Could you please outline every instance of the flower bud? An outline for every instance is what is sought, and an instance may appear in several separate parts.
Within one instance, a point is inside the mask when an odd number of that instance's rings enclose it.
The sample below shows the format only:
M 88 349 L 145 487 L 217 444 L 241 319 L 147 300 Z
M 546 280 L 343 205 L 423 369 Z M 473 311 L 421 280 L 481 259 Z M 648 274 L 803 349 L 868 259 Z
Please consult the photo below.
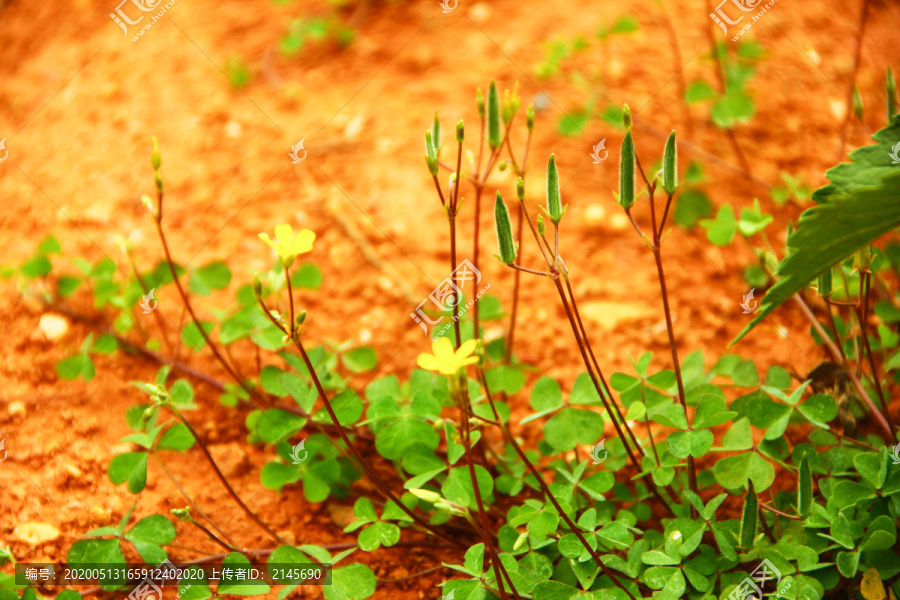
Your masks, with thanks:
M 456 138 L 458 143 L 462 143 L 464 139 L 464 123 L 461 119 L 456 126 Z
M 262 289 L 261 282 L 258 275 L 254 275 L 254 278 L 252 284 L 252 288 L 253 294 L 256 300 L 260 301 L 262 298 Z
M 517 188 L 517 196 L 519 200 L 524 200 L 525 194 L 525 189 L 523 177 L 519 177 L 516 184 Z
M 442 496 L 440 494 L 424 489 L 414 488 L 409 490 L 413 495 L 420 499 L 430 503 L 434 504 L 443 500 Z
M 630 129 L 633 125 L 632 114 L 629 105 L 625 103 L 623 110 L 623 123 L 625 128 Z
M 663 187 L 669 196 L 673 195 L 678 190 L 677 165 L 677 148 L 674 130 L 670 135 L 666 144 L 664 152 L 663 167 Z
M 434 143 L 434 138 L 431 130 L 426 130 L 425 134 L 426 152 L 427 157 L 431 159 L 437 159 L 437 154 L 436 147 Z
M 537 218 L 537 227 L 539 235 L 544 236 L 546 233 L 546 227 L 542 217 L 542 215 L 538 215 Z
M 433 126 L 432 130 L 432 134 L 434 147 L 436 152 L 440 149 L 442 140 L 441 127 L 437 111 L 435 114 Z
M 509 163 L 505 160 L 503 160 L 498 164 L 498 168 L 500 172 L 501 172 L 505 171 L 508 167 Z
M 632 136 L 630 129 L 627 132 L 621 148 L 620 161 L 619 203 L 627 212 L 635 202 L 635 163 L 634 148 Z
M 171 509 L 171 513 L 180 521 L 191 522 L 193 520 L 190 514 L 190 509 L 187 507 L 183 508 Z
M 480 118 L 484 118 L 485 114 L 485 106 L 483 93 L 480 87 L 479 89 L 478 87 L 476 97 L 477 111 Z
M 510 264 L 516 260 L 516 245 L 513 239 L 512 228 L 509 214 L 506 206 L 499 191 L 496 193 L 495 210 L 495 222 L 498 241 L 499 253 L 500 260 L 505 264 Z
M 529 104 L 526 113 L 526 119 L 527 127 L 528 131 L 532 131 L 534 127 L 534 123 L 535 115 L 534 108 L 533 104 Z
M 490 149 L 496 149 L 501 144 L 500 115 L 500 111 L 499 98 L 496 87 L 496 83 L 493 79 L 490 85 L 488 99 L 488 140 Z
M 157 404 L 149 407 L 142 413 L 141 421 L 142 425 L 148 423 L 153 417 L 157 409 Z
M 547 168 L 546 185 L 547 213 L 550 219 L 554 224 L 558 224 L 564 212 L 561 205 L 559 178 L 558 170 L 555 163 L 555 155 L 551 154 Z
M 307 314 L 307 310 L 301 310 L 295 317 L 295 328 L 298 328 L 304 324 Z
M 154 171 L 158 171 L 160 167 L 161 163 L 161 156 L 156 136 L 152 137 L 153 146 L 153 150 L 151 156 L 151 164 L 154 170 Z

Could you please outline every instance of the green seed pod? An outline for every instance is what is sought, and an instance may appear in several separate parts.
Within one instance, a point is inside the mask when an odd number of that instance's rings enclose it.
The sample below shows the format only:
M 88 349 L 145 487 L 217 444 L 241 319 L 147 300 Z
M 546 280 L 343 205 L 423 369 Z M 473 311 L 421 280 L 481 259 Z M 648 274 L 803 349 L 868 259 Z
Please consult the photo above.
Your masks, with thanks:
M 161 163 L 161 156 L 158 144 L 157 138 L 152 136 L 153 150 L 151 156 L 151 164 L 154 170 L 154 171 L 158 171 L 160 167 Z
M 532 131 L 534 127 L 534 120 L 535 116 L 533 104 L 529 104 L 527 110 L 526 115 L 526 119 L 527 127 L 528 131 Z
M 633 126 L 633 122 L 630 107 L 625 103 L 623 110 L 623 123 L 625 128 L 629 129 Z
M 430 174 L 434 176 L 438 175 L 439 169 L 439 163 L 437 159 L 433 159 L 426 155 L 425 158 Z
M 488 99 L 488 135 L 489 147 L 492 149 L 499 147 L 501 140 L 500 117 L 500 105 L 496 85 L 493 79 L 490 85 Z
M 897 91 L 896 82 L 891 68 L 888 66 L 886 77 L 887 105 L 888 121 L 890 122 L 897 113 Z
M 560 222 L 563 212 L 561 204 L 559 180 L 558 170 L 555 163 L 555 155 L 551 154 L 547 168 L 546 187 L 547 213 L 551 221 L 556 225 Z
M 464 123 L 461 119 L 456 126 L 456 138 L 458 143 L 462 143 L 464 140 Z
M 833 290 L 832 271 L 830 267 L 818 277 L 817 290 L 819 295 L 826 299 L 830 298 Z
M 663 182 L 663 186 L 665 190 L 671 197 L 678 189 L 677 161 L 677 148 L 675 136 L 675 132 L 672 131 L 665 146 L 664 155 Z
M 621 147 L 620 164 L 619 203 L 627 212 L 635 202 L 635 155 L 632 135 L 629 128 Z
M 441 127 L 437 111 L 435 114 L 432 132 L 433 141 L 436 153 L 440 149 L 442 140 Z
M 258 275 L 254 275 L 254 278 L 252 284 L 252 290 L 254 296 L 258 301 L 262 299 L 262 289 L 261 282 Z
M 496 193 L 495 210 L 495 218 L 496 230 L 501 261 L 506 264 L 510 264 L 516 260 L 516 249 L 512 234 L 512 228 L 508 211 L 506 206 L 499 191 Z
M 525 194 L 525 190 L 524 181 L 522 177 L 518 177 L 516 185 L 517 189 L 517 196 L 519 200 L 524 200 Z
M 483 93 L 480 87 L 477 90 L 476 97 L 477 111 L 480 118 L 485 118 L 485 106 Z
M 537 225 L 538 233 L 542 236 L 546 234 L 546 228 L 545 224 L 541 215 L 537 215 Z
M 159 194 L 163 194 L 163 183 L 160 175 L 158 171 L 154 175 L 154 180 L 156 188 Z
M 862 120 L 864 114 L 864 110 L 863 101 L 860 93 L 858 87 L 854 85 L 852 93 L 852 100 L 854 112 L 858 119 Z

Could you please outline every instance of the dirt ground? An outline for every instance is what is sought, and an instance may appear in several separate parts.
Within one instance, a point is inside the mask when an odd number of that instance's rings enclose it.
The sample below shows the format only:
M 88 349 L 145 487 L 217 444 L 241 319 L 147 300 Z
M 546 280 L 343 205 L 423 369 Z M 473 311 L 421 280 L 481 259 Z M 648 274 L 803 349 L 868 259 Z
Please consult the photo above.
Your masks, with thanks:
M 803 210 L 797 204 L 778 208 L 768 195 L 783 169 L 817 188 L 836 159 L 853 64 L 861 3 L 782 0 L 749 32 L 768 52 L 750 86 L 759 114 L 735 133 L 753 171 L 748 178 L 724 133 L 710 124 L 707 105 L 692 105 L 693 132 L 688 136 L 677 76 L 713 79 L 707 34 L 710 22 L 704 1 L 668 2 L 683 62 L 675 58 L 661 4 L 647 0 L 599 3 L 461 0 L 454 11 L 443 14 L 437 1 L 366 3 L 340 14 L 357 28 L 356 42 L 341 51 L 326 43 L 292 59 L 279 55 L 276 45 L 291 18 L 330 10 L 301 2 L 180 0 L 135 43 L 111 20 L 114 1 L 33 2 L 0 2 L 0 133 L 9 156 L 0 166 L 2 264 L 20 264 L 49 232 L 59 237 L 67 258 L 110 259 L 128 270 L 114 239 L 120 233 L 133 241 L 138 262 L 147 268 L 161 256 L 157 238 L 139 197 L 154 190 L 148 158 L 153 134 L 160 140 L 167 198 L 165 224 L 176 260 L 194 265 L 226 258 L 235 274 L 230 290 L 196 302 L 201 315 L 228 306 L 235 284 L 268 267 L 270 256 L 255 235 L 285 221 L 314 230 L 318 236 L 312 258 L 325 274 L 320 291 L 302 294 L 309 340 L 368 341 L 379 353 L 381 372 L 405 377 L 429 342 L 408 315 L 447 274 L 449 232 L 422 157 L 422 136 L 437 109 L 446 128 L 462 117 L 475 133 L 474 89 L 496 78 L 501 89 L 519 81 L 523 104 L 545 92 L 552 101 L 537 115 L 528 201 L 539 202 L 546 158 L 555 152 L 569 209 L 563 224 L 562 246 L 598 357 L 607 374 L 628 368 L 628 357 L 653 349 L 658 369 L 671 364 L 653 259 L 613 204 L 621 131 L 596 118 L 582 136 L 564 139 L 555 132 L 560 112 L 576 111 L 584 97 L 565 74 L 542 81 L 533 74 L 547 39 L 588 36 L 623 13 L 636 16 L 641 31 L 592 46 L 569 66 L 604 75 L 598 96 L 615 104 L 629 103 L 637 115 L 636 143 L 647 163 L 659 157 L 668 130 L 680 132 L 682 165 L 693 157 L 704 162 L 708 178 L 704 187 L 715 205 L 749 206 L 756 197 L 776 218 L 771 242 L 781 248 L 787 223 Z M 61 381 L 53 365 L 76 348 L 89 330 L 74 322 L 62 339 L 51 341 L 37 328 L 43 309 L 8 280 L 0 282 L 0 331 L 6 344 L 0 367 L 0 434 L 9 456 L 0 466 L 0 547 L 8 544 L 19 561 L 60 560 L 87 529 L 118 522 L 135 498 L 109 482 L 105 469 L 127 431 L 123 411 L 142 397 L 129 381 L 152 379 L 158 365 L 141 358 L 99 356 L 95 381 Z M 748 287 L 740 273 L 754 258 L 741 244 L 722 249 L 710 245 L 700 228 L 688 233 L 673 228 L 666 249 L 667 276 L 681 355 L 702 347 L 710 366 L 749 319 L 738 306 Z M 270 451 L 245 444 L 244 411 L 222 408 L 213 389 L 200 384 L 199 429 L 250 506 L 288 538 L 332 545 L 356 539 L 340 530 L 349 501 L 310 506 L 296 487 L 277 495 L 260 487 L 259 471 Z M 551 283 L 524 276 L 517 354 L 568 386 L 583 368 Z M 847 148 L 863 145 L 883 121 L 885 66 L 898 47 L 899 4 L 872 0 L 857 82 L 868 111 L 866 127 L 851 125 Z M 790 306 L 756 330 L 734 350 L 745 356 L 805 372 L 825 357 L 808 337 L 808 323 Z M 267 542 L 223 492 L 196 450 L 167 465 L 204 509 L 246 547 L 266 547 Z M 371 565 L 380 579 L 399 579 L 459 557 L 430 548 L 398 548 L 354 557 Z M 494 260 L 491 203 L 484 202 L 480 267 L 493 291 L 509 309 L 512 275 Z M 147 490 L 138 497 L 137 517 L 182 506 L 184 501 L 152 461 Z M 380 586 L 375 599 L 438 598 L 440 572 Z M 60 533 L 30 545 L 16 529 L 27 523 L 47 523 Z M 222 71 L 232 58 L 240 56 L 252 79 L 238 90 Z M 163 319 L 177 324 L 182 314 L 172 287 L 157 297 Z M 462 208 L 462 251 L 471 253 L 472 199 Z M 487 189 L 515 193 L 510 171 L 494 175 Z M 592 165 L 590 147 L 605 137 L 611 160 Z M 287 151 L 302 138 L 308 158 L 292 165 Z M 190 365 L 218 377 L 219 369 L 201 354 Z M 76 293 L 72 308 L 91 314 L 90 300 Z M 519 413 L 527 407 L 528 387 L 510 401 Z M 346 233 L 358 229 L 371 256 Z M 502 320 L 487 328 L 490 337 L 504 334 Z M 188 545 L 208 547 L 198 534 L 187 534 Z M 535 247 L 523 240 L 525 257 L 537 257 Z M 318 597 L 319 591 L 303 590 L 297 597 Z M 645 205 L 637 222 L 649 224 Z M 353 379 L 361 389 L 370 376 Z

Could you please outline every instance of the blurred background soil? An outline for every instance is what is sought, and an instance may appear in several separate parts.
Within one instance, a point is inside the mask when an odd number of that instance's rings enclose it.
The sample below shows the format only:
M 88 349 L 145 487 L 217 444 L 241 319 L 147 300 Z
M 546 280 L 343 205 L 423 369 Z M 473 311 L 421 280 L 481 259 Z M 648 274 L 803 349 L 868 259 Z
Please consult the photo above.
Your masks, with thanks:
M 150 136 L 159 138 L 166 191 L 165 225 L 176 261 L 197 265 L 225 258 L 235 274 L 230 290 L 194 302 L 202 316 L 229 306 L 234 288 L 270 265 L 270 254 L 255 236 L 283 221 L 315 230 L 318 237 L 311 256 L 325 274 L 320 291 L 300 294 L 298 304 L 309 311 L 305 336 L 312 345 L 325 339 L 369 343 L 379 352 L 379 375 L 406 375 L 430 343 L 408 315 L 447 274 L 449 231 L 423 160 L 423 133 L 438 110 L 449 139 L 452 123 L 465 118 L 470 140 L 476 139 L 475 88 L 496 79 L 501 89 L 518 81 L 521 98 L 541 104 L 531 153 L 528 203 L 541 201 L 545 160 L 555 152 L 568 205 L 561 242 L 597 356 L 606 373 L 629 369 L 628 357 L 653 349 L 656 369 L 671 365 L 653 258 L 614 205 L 621 130 L 595 118 L 578 137 L 560 137 L 555 126 L 561 115 L 582 108 L 584 93 L 566 72 L 544 80 L 534 75 L 547 40 L 593 34 L 625 13 L 636 17 L 641 30 L 591 47 L 571 60 L 581 72 L 600 74 L 601 85 L 591 90 L 602 103 L 629 104 L 637 115 L 636 144 L 646 165 L 659 158 L 668 130 L 679 130 L 682 167 L 692 158 L 704 163 L 712 204 L 748 208 L 756 197 L 777 220 L 768 230 L 772 244 L 781 249 L 787 224 L 803 207 L 774 205 L 769 194 L 785 170 L 817 188 L 836 161 L 852 71 L 861 2 L 781 0 L 747 33 L 767 50 L 749 87 L 759 109 L 756 118 L 734 130 L 754 176 L 747 176 L 723 131 L 711 125 L 707 105 L 690 105 L 690 132 L 678 80 L 715 79 L 707 32 L 711 24 L 704 1 L 667 2 L 682 60 L 674 52 L 662 4 L 647 0 L 603 2 L 462 1 L 448 14 L 434 1 L 358 3 L 336 13 L 357 32 L 346 49 L 327 41 L 287 58 L 276 47 L 292 18 L 333 12 L 329 6 L 306 2 L 180 0 L 135 43 L 112 22 L 113 0 L 58 2 L 11 0 L 0 8 L 0 134 L 10 155 L 0 166 L 2 264 L 21 264 L 49 232 L 60 238 L 65 255 L 57 266 L 78 255 L 94 263 L 105 255 L 129 271 L 114 241 L 118 233 L 132 240 L 139 265 L 149 269 L 162 253 L 140 196 L 153 192 Z M 9 456 L 0 466 L 0 545 L 9 544 L 18 561 L 62 560 L 69 546 L 90 528 L 117 523 L 136 499 L 107 480 L 106 467 L 114 454 L 127 450 L 124 409 L 144 399 L 129 381 L 151 380 L 159 365 L 139 357 L 100 355 L 94 382 L 61 381 L 53 365 L 77 348 L 89 329 L 74 322 L 55 340 L 37 326 L 45 308 L 21 295 L 14 278 L 1 281 L 0 434 Z M 749 289 L 741 271 L 755 259 L 745 245 L 715 248 L 700 227 L 688 232 L 673 227 L 664 253 L 681 357 L 701 348 L 711 366 L 750 317 L 738 305 Z M 335 545 L 356 539 L 342 532 L 352 500 L 310 506 L 296 486 L 277 494 L 260 486 L 259 471 L 270 451 L 245 443 L 244 410 L 223 408 L 211 386 L 197 383 L 198 427 L 242 498 L 289 540 Z M 524 276 L 516 351 L 522 360 L 569 385 L 583 368 L 552 283 Z M 870 116 L 849 128 L 848 149 L 867 143 L 869 134 L 883 125 L 883 71 L 899 46 L 900 4 L 872 1 L 857 81 Z M 789 305 L 735 347 L 745 357 L 806 372 L 825 357 L 809 338 L 807 321 Z M 168 466 L 203 508 L 248 549 L 268 543 L 227 498 L 196 449 Z M 398 548 L 353 556 L 371 565 L 380 579 L 397 579 L 460 557 L 433 549 Z M 513 276 L 493 259 L 492 202 L 483 202 L 481 271 L 508 310 Z M 185 503 L 152 460 L 147 490 L 139 496 L 136 517 L 181 506 Z M 380 586 L 374 598 L 437 598 L 446 571 Z M 471 249 L 473 192 L 464 186 L 460 255 Z M 183 315 L 171 285 L 156 296 L 163 319 L 177 324 Z M 509 169 L 490 178 L 485 199 L 498 189 L 513 198 L 515 180 Z M 592 165 L 591 147 L 605 137 L 610 160 Z M 189 363 L 217 378 L 223 373 L 201 353 Z M 510 400 L 515 415 L 525 415 L 529 386 Z M 287 152 L 302 138 L 308 156 L 292 165 Z M 72 307 L 91 315 L 90 299 L 81 292 Z M 642 228 L 650 227 L 646 202 L 635 210 Z M 519 154 L 524 138 L 521 116 L 512 141 Z M 505 319 L 488 326 L 488 337 L 504 335 Z M 526 238 L 523 253 L 537 267 L 537 251 Z M 206 546 L 202 538 L 187 530 L 185 545 Z M 300 589 L 296 597 L 319 597 L 319 590 Z M 372 377 L 354 378 L 359 390 Z

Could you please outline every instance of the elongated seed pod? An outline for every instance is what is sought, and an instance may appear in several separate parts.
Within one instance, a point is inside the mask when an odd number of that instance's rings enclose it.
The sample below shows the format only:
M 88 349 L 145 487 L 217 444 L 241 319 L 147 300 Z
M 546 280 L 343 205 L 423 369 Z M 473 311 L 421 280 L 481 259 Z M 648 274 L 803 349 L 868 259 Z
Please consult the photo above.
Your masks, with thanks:
M 154 170 L 154 171 L 158 171 L 161 165 L 161 155 L 158 143 L 156 136 L 152 137 L 153 149 L 151 156 L 151 164 Z
M 619 203 L 627 212 L 635 202 L 635 168 L 634 147 L 631 132 L 629 128 L 621 147 L 620 162 Z
M 558 170 L 555 163 L 555 155 L 551 154 L 547 168 L 546 183 L 547 212 L 551 221 L 555 224 L 558 224 L 562 216 L 562 208 L 561 203 Z
M 625 104 L 623 108 L 623 123 L 625 128 L 630 129 L 633 124 L 632 116 L 630 108 L 628 104 Z
M 506 264 L 510 264 L 515 261 L 516 255 L 516 249 L 512 234 L 512 228 L 508 211 L 506 206 L 499 191 L 496 193 L 495 210 L 495 221 L 498 243 L 500 260 Z
M 526 122 L 528 131 L 532 131 L 534 128 L 534 123 L 535 115 L 534 108 L 533 104 L 529 104 L 527 108 L 526 115 Z
M 485 116 L 485 105 L 483 93 L 481 88 L 477 88 L 476 99 L 477 110 L 479 117 L 483 119 Z
M 464 124 L 463 120 L 459 120 L 456 126 L 456 138 L 458 143 L 462 143 L 465 137 L 464 132 Z
M 519 200 L 524 200 L 525 192 L 524 181 L 522 177 L 517 178 L 517 196 Z
M 426 149 L 426 153 L 428 157 L 432 159 L 436 159 L 437 157 L 436 147 L 434 143 L 434 138 L 431 130 L 426 130 L 425 137 Z
M 664 152 L 663 184 L 664 190 L 671 196 L 678 190 L 677 159 L 677 148 L 675 136 L 675 132 L 673 130 L 667 141 Z
M 438 113 L 436 112 L 434 117 L 434 121 L 432 131 L 432 135 L 434 147 L 436 152 L 440 149 L 442 140 L 441 129 Z
M 490 148 L 495 149 L 499 146 L 501 141 L 500 122 L 501 117 L 500 112 L 500 104 L 495 81 L 491 80 L 488 97 L 488 139 Z

